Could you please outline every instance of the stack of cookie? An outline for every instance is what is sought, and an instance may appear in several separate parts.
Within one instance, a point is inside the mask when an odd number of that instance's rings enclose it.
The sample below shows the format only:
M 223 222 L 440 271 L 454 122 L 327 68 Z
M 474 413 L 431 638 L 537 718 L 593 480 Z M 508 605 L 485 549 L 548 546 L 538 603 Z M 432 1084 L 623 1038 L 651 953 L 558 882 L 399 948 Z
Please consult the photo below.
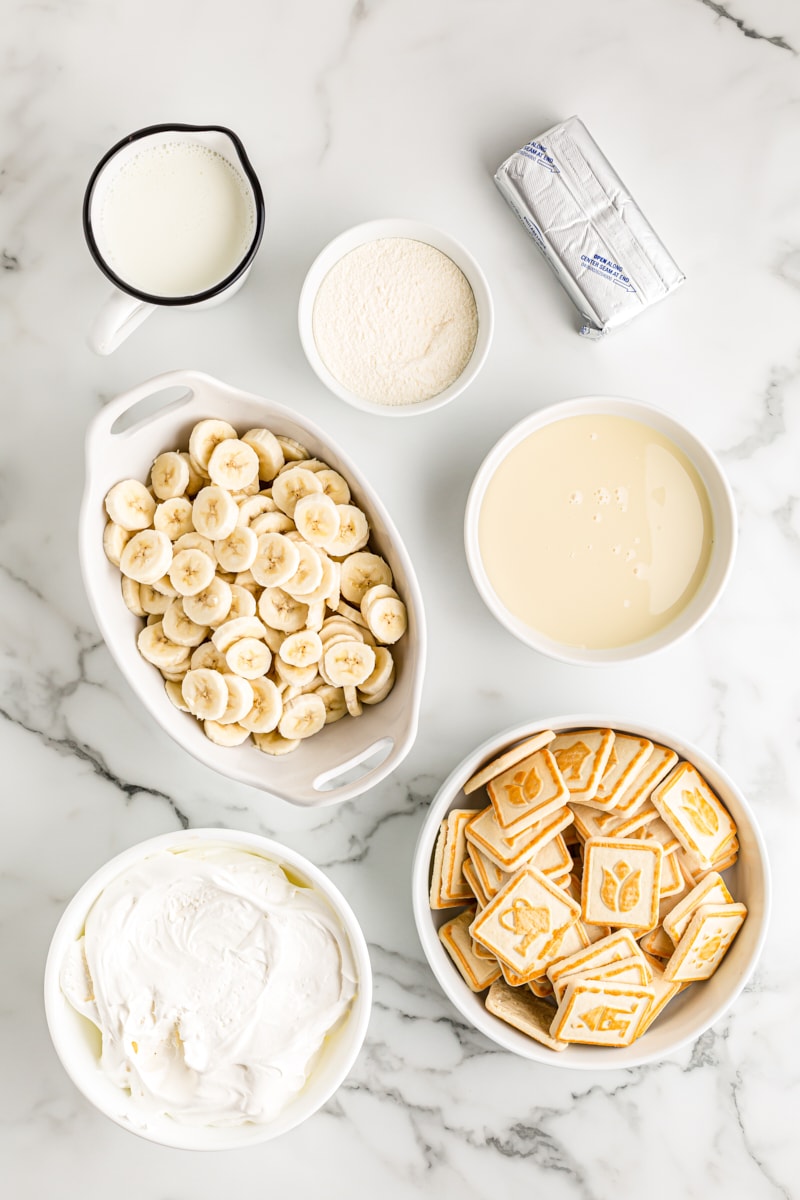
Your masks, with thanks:
M 746 906 L 735 902 L 720 874 L 737 860 L 738 842 L 734 820 L 698 771 L 669 748 L 640 737 L 608 729 L 582 729 L 557 734 L 546 730 L 515 746 L 484 767 L 463 786 L 467 796 L 485 787 L 490 802 L 484 809 L 453 809 L 442 823 L 433 857 L 430 900 L 432 909 L 462 909 L 439 928 L 440 939 L 469 988 L 484 993 L 487 1010 L 555 1051 L 574 1043 L 625 1047 L 643 1034 L 675 995 L 693 982 L 708 979 L 718 967 L 747 916 Z

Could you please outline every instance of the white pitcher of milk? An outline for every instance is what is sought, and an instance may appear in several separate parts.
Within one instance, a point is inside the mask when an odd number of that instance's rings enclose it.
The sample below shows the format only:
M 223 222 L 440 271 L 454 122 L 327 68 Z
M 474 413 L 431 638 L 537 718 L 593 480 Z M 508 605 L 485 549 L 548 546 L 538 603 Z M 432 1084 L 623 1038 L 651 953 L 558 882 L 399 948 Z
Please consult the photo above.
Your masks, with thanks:
M 246 278 L 262 237 L 266 215 L 261 187 L 238 136 L 222 126 L 154 125 L 127 136 L 106 154 L 93 173 L 86 191 L 83 214 L 85 236 L 94 259 L 116 288 L 92 325 L 89 345 L 99 354 L 111 354 L 157 307 L 208 307 L 224 300 L 237 291 Z

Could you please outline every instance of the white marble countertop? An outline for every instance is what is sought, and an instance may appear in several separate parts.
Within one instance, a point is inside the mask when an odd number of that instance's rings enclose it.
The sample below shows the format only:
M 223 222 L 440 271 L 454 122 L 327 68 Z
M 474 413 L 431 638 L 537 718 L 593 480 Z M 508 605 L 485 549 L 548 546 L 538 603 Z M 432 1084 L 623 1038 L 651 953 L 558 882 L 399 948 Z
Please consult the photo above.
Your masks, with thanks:
M 2 27 L 0 220 L 3 413 L 0 555 L 4 801 L 1 889 L 2 1138 L 5 1194 L 21 1200 L 79 1193 L 83 1200 L 210 1200 L 222 1194 L 473 1197 L 545 1195 L 550 1200 L 731 1195 L 756 1200 L 800 1194 L 797 906 L 800 533 L 800 12 L 792 0 L 574 0 L 558 5 L 526 0 L 256 0 L 33 4 L 8 0 Z M 87 606 L 75 555 L 84 427 L 103 402 L 140 380 L 173 367 L 194 367 L 298 408 L 344 444 L 379 488 L 412 552 L 427 601 L 431 648 L 419 741 L 389 782 L 341 809 L 301 812 L 216 776 L 173 745 L 137 702 L 104 648 Z M 462 1023 L 425 964 L 410 915 L 409 876 L 413 845 L 426 805 L 451 767 L 487 734 L 528 717 L 603 709 L 674 729 L 715 755 L 751 799 L 769 846 L 775 886 L 772 931 L 755 977 L 732 1011 L 694 1046 L 653 1067 L 595 1075 L 541 1068 L 498 1051 Z M 260 1149 L 205 1156 L 166 1150 L 133 1138 L 96 1113 L 72 1086 L 49 1045 L 40 995 L 48 939 L 69 896 L 98 865 L 135 841 L 188 824 L 240 827 L 280 838 L 325 868 L 353 904 L 368 937 L 376 978 L 374 1013 L 365 1046 L 345 1087 L 309 1124 Z M 639 396 L 681 417 L 719 453 L 735 491 L 742 533 L 736 569 L 720 606 L 698 634 L 650 661 L 593 672 L 559 665 L 523 648 L 487 613 L 467 574 L 460 529 L 468 484 L 486 450 L 503 431 L 539 405 L 587 392 Z M 464 242 L 484 266 L 496 299 L 496 338 L 481 378 L 452 406 L 413 421 L 389 422 L 345 408 L 322 388 L 305 362 L 296 331 L 296 302 L 306 267 L 328 238 L 360 220 L 397 214 L 436 223 Z M 152 122 L 223 122 L 240 132 L 266 189 L 269 227 L 246 288 L 218 311 L 158 313 L 109 360 L 91 355 L 84 334 L 107 289 L 83 245 L 79 206 L 91 167 L 118 137 Z M 677 295 L 600 346 L 577 337 L 575 313 L 494 189 L 491 170 L 529 137 L 575 111 L 583 117 L 689 277 Z

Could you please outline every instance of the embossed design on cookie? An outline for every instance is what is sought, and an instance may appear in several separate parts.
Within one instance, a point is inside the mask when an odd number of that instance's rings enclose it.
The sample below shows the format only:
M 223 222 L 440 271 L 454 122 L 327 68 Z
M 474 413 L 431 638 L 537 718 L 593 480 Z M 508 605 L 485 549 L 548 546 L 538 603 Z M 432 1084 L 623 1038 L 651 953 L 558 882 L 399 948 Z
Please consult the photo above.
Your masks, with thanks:
M 728 933 L 721 933 L 709 939 L 696 953 L 696 958 L 701 962 L 712 962 L 717 955 L 721 955 L 733 939 L 733 935 Z
M 570 746 L 559 749 L 554 752 L 559 768 L 564 776 L 565 780 L 579 780 L 584 762 L 591 752 L 588 746 L 582 741 L 578 741 Z
M 621 860 L 614 865 L 612 872 L 603 866 L 603 880 L 600 893 L 603 903 L 611 910 L 617 912 L 628 912 L 635 908 L 639 901 L 641 892 L 640 882 L 641 878 L 641 870 L 632 871 L 627 861 Z
M 619 758 L 616 747 L 613 743 L 606 767 L 603 773 L 603 780 L 608 775 L 619 762 Z
M 537 797 L 542 788 L 542 779 L 534 765 L 528 772 L 520 771 L 515 774 L 512 782 L 503 785 L 509 803 L 518 806 L 526 805 Z
M 516 898 L 510 908 L 503 910 L 499 916 L 499 923 L 505 929 L 513 933 L 522 935 L 520 943 L 514 948 L 516 953 L 525 955 L 536 938 L 540 934 L 550 931 L 550 914 L 548 908 L 534 906 L 525 898 Z
M 713 808 L 697 789 L 687 790 L 682 791 L 682 806 L 698 831 L 703 835 L 712 836 L 719 830 L 719 818 Z
M 591 1031 L 603 1033 L 610 1032 L 618 1032 L 624 1036 L 627 1034 L 634 1013 L 623 1009 L 617 1009 L 606 1005 L 602 1005 L 589 1010 L 580 1016 L 579 1020 Z

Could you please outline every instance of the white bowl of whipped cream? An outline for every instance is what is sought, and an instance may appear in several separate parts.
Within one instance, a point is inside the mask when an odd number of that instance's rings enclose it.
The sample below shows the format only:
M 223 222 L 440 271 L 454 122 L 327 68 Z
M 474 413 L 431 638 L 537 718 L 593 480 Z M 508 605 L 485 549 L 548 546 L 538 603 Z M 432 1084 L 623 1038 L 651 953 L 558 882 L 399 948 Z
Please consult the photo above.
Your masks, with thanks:
M 493 332 L 493 303 L 488 283 L 478 263 L 462 244 L 445 232 L 415 220 L 388 218 L 367 222 L 343 232 L 324 247 L 309 269 L 300 295 L 298 315 L 299 332 L 306 358 L 321 381 L 338 397 L 362 411 L 395 417 L 415 415 L 440 408 L 461 393 L 476 378 L 488 354 Z
M 44 987 L 47 1022 L 57 1054 L 73 1082 L 90 1102 L 123 1128 L 164 1146 L 196 1150 L 232 1149 L 270 1140 L 308 1119 L 331 1097 L 351 1070 L 364 1040 L 371 1008 L 371 969 L 365 940 L 353 912 L 337 888 L 308 859 L 269 839 L 245 832 L 203 828 L 167 834 L 136 845 L 102 867 L 77 891 L 56 928 L 47 960 Z

